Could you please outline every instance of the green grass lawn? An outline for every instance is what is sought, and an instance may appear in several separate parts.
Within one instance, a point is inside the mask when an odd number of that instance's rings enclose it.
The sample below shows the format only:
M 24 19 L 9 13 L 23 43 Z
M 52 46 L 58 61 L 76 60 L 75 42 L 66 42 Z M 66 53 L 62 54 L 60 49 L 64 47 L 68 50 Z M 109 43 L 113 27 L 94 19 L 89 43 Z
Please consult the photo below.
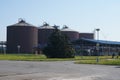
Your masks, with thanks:
M 48 58 L 44 55 L 40 55 L 30 54 L 0 54 L 0 60 L 11 60 L 24 61 L 63 61 L 74 60 L 74 58 Z
M 97 60 L 97 56 L 82 56 L 84 57 L 77 56 L 75 62 L 77 64 L 95 64 L 108 65 L 120 65 L 120 58 L 116 59 L 115 57 L 113 60 L 111 56 L 100 56 L 98 57 L 99 61 L 97 62 L 96 58 Z
M 114 60 L 101 60 L 98 62 L 95 60 L 83 60 L 75 61 L 76 64 L 96 64 L 109 65 L 120 65 L 120 60 L 118 59 Z
M 96 64 L 111 65 L 120 65 L 120 57 L 117 59 L 112 59 L 112 57 L 110 56 L 99 56 L 99 62 L 96 62 L 96 60 L 97 56 L 75 56 L 75 58 L 48 58 L 44 55 L 40 55 L 30 54 L 0 54 L 0 60 L 9 60 L 24 61 L 75 61 L 76 64 Z
M 5 54 L 0 54 L 0 60 L 21 60 L 25 61 L 24 60 L 26 61 L 30 60 L 28 61 L 32 60 L 30 61 L 35 60 L 43 59 L 47 58 L 43 55 L 39 55 L 37 56 L 30 54 L 7 54 L 3 55 Z

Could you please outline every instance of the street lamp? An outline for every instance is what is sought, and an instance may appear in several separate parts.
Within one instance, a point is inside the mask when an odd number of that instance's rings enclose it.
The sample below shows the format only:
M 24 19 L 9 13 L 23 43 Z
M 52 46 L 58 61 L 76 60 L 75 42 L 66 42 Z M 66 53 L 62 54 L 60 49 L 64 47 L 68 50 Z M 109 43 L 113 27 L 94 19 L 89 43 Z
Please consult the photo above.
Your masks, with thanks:
M 4 43 L 5 42 L 1 41 L 1 48 L 2 48 L 1 52 L 4 53 L 4 45 L 3 47 Z
M 6 53 L 6 45 L 3 45 L 3 51 L 5 55 Z
M 18 51 L 19 54 L 20 52 L 20 50 L 21 46 L 19 45 L 17 45 Z
M 99 33 L 100 29 L 98 28 L 96 29 L 97 33 L 97 40 L 99 40 Z
M 100 29 L 98 28 L 96 29 L 97 33 L 97 45 L 96 43 L 97 51 L 97 55 L 96 62 L 99 62 L 99 45 L 100 45 L 98 41 L 99 41 L 99 33 Z

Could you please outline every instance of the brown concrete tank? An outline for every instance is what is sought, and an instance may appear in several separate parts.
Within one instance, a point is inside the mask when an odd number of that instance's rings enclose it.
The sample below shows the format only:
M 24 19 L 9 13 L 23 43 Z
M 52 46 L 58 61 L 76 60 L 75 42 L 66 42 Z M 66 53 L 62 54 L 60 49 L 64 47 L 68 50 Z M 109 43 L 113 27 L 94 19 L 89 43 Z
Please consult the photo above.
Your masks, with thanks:
M 85 38 L 90 39 L 94 39 L 94 33 L 79 33 L 79 38 Z
M 44 21 L 43 25 L 38 28 L 38 43 L 40 47 L 42 47 L 46 46 L 50 36 L 54 31 L 56 29 L 52 26 L 51 26 L 45 22 Z
M 71 41 L 79 39 L 79 32 L 73 30 L 69 28 L 65 25 L 61 30 L 62 33 L 66 35 L 67 35 L 70 40 Z
M 7 52 L 10 53 L 19 53 L 17 52 L 22 53 L 33 53 L 33 48 L 37 46 L 38 45 L 37 41 L 38 43 L 38 31 L 37 27 L 34 26 L 30 24 L 25 22 L 25 21 L 21 19 L 20 21 L 19 19 L 19 22 L 13 25 L 7 26 Z

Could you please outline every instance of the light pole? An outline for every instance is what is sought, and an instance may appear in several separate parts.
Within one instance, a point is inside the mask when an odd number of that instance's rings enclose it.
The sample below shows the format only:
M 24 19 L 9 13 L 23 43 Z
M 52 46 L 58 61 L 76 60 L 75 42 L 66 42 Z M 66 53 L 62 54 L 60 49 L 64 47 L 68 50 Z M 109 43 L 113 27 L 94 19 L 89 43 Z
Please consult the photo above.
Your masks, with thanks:
M 3 47 L 4 43 L 2 40 L 1 43 L 2 51 L 0 52 L 4 53 L 4 45 Z
M 19 54 L 20 52 L 20 50 L 21 46 L 19 45 L 17 45 L 18 51 Z
M 6 53 L 6 45 L 3 45 L 3 51 L 5 55 Z
M 97 51 L 97 55 L 96 62 L 99 62 L 99 41 L 98 43 L 99 39 L 99 33 L 100 29 L 98 28 L 96 29 L 97 33 L 97 45 L 96 43 Z

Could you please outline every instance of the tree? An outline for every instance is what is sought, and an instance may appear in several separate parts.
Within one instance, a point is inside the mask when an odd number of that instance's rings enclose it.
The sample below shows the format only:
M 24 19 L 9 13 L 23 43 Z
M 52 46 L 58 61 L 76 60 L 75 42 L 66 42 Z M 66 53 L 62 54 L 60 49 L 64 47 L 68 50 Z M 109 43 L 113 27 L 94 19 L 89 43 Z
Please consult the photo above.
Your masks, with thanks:
M 74 57 L 75 50 L 73 49 L 69 41 L 68 37 L 63 34 L 62 35 L 60 30 L 56 28 L 54 32 L 53 32 L 49 38 L 48 44 L 47 45 L 43 50 L 43 52 L 47 57 L 52 58 L 70 58 Z

